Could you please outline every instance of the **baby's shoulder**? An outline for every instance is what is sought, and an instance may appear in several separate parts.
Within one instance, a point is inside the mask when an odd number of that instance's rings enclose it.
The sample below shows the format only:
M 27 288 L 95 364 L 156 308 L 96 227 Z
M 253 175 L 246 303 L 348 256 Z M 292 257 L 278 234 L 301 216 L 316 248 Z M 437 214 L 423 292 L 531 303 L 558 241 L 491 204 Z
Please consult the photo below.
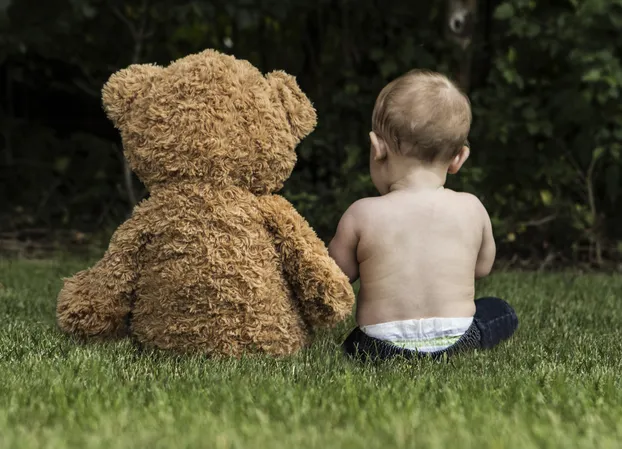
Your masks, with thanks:
M 453 200 L 470 207 L 478 208 L 483 207 L 483 204 L 479 198 L 475 195 L 471 193 L 455 191 L 450 189 L 444 189 L 445 193 Z
M 391 210 L 390 205 L 383 196 L 378 197 L 370 197 L 359 199 L 350 205 L 340 220 L 346 223 L 351 223 L 359 232 L 370 226 L 380 226 L 388 216 Z
M 484 205 L 480 199 L 476 195 L 466 192 L 458 192 L 447 189 L 446 190 L 449 200 L 453 205 L 464 213 L 480 217 L 484 217 L 488 215 Z
M 382 201 L 382 197 L 366 197 L 368 198 L 363 198 L 356 201 L 349 206 L 345 213 L 345 215 L 351 216 L 360 219 L 367 218 L 376 215 L 380 209 L 385 207 Z

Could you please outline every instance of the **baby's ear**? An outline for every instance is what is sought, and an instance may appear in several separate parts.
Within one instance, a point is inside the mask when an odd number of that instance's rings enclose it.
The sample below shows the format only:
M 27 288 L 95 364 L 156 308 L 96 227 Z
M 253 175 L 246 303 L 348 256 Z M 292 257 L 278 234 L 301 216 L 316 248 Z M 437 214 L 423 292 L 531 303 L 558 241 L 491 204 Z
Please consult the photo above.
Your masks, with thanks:
M 301 140 L 312 132 L 317 123 L 317 116 L 314 108 L 310 101 L 300 88 L 297 83 L 294 77 L 282 71 L 274 71 L 269 73 L 266 77 L 273 90 L 273 95 L 277 103 L 284 107 L 287 117 L 293 133 L 297 139 Z
M 448 173 L 453 175 L 457 173 L 461 168 L 468 158 L 470 154 L 470 150 L 468 146 L 464 145 L 461 149 L 459 153 L 454 158 L 451 162 L 448 168 Z
M 372 149 L 374 161 L 380 161 L 386 159 L 387 155 L 387 149 L 385 141 L 377 136 L 375 132 L 372 131 L 369 133 Z
M 106 83 L 102 90 L 102 97 L 104 109 L 108 117 L 117 127 L 123 120 L 124 115 L 128 112 L 134 100 L 148 91 L 156 74 L 162 69 L 158 66 L 147 64 L 134 64 L 113 74 Z

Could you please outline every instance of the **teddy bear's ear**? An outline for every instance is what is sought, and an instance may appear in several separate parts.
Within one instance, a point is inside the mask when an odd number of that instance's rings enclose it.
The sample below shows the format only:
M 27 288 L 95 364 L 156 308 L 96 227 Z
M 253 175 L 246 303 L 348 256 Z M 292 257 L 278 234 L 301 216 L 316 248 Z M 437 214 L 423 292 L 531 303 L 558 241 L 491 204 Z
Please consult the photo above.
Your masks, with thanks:
M 300 141 L 313 131 L 317 123 L 317 116 L 314 108 L 310 101 L 300 88 L 297 83 L 294 77 L 282 71 L 274 71 L 267 74 L 266 78 L 271 86 L 275 100 L 284 108 L 293 133 Z
M 113 74 L 106 83 L 102 90 L 102 95 L 103 105 L 107 115 L 112 122 L 117 125 L 122 121 L 123 117 L 128 111 L 133 101 L 150 88 L 154 77 L 162 68 L 155 65 L 147 64 L 134 64 Z

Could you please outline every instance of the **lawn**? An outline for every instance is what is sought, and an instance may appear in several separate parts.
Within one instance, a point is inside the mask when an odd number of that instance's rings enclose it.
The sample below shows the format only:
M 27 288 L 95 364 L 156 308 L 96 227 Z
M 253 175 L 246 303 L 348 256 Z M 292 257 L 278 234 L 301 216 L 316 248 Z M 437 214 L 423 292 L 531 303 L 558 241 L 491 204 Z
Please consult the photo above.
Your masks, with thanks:
M 465 354 L 444 363 L 426 361 L 393 363 L 382 366 L 364 366 L 343 359 L 337 345 L 352 323 L 322 335 L 312 347 L 292 358 L 277 360 L 262 356 L 232 361 L 138 353 L 130 344 L 79 345 L 56 331 L 54 310 L 60 279 L 85 265 L 78 261 L 3 261 L 0 265 L 0 448 L 271 448 L 444 448 L 619 447 L 622 442 L 622 277 L 606 275 L 499 273 L 479 284 L 477 293 L 505 297 L 514 305 L 522 322 L 514 339 L 489 352 Z

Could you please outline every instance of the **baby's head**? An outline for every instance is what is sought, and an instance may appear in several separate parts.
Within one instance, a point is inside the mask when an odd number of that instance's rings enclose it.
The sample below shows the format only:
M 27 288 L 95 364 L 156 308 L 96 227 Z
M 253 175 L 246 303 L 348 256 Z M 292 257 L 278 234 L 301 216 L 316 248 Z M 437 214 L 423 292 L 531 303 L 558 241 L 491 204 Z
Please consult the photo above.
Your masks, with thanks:
M 395 170 L 406 165 L 415 165 L 426 168 L 452 173 L 456 173 L 469 156 L 467 141 L 472 117 L 469 99 L 448 78 L 441 74 L 427 71 L 413 70 L 392 81 L 381 92 L 377 98 L 372 117 L 371 147 L 371 164 L 372 178 L 385 178 L 379 183 L 395 177 Z

